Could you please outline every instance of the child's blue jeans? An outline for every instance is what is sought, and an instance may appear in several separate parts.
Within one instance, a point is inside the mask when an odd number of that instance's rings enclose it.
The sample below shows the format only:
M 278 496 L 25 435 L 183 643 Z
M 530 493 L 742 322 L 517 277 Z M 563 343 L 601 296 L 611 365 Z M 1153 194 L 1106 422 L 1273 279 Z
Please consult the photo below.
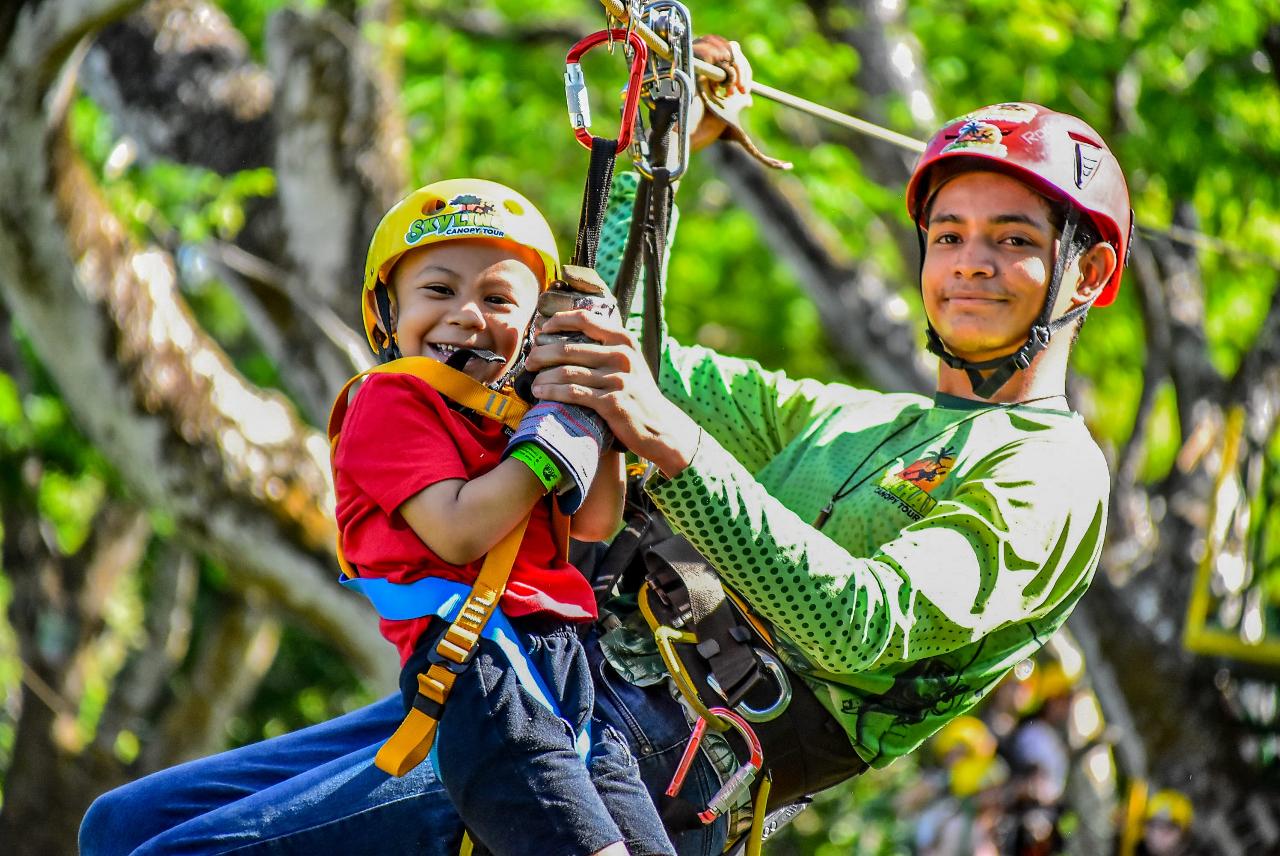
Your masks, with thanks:
M 577 629 L 557 619 L 533 616 L 509 621 L 518 639 L 480 639 L 479 648 L 468 669 L 458 676 L 440 719 L 434 758 L 441 782 L 474 839 L 497 856 L 574 856 L 592 853 L 621 840 L 633 856 L 674 856 L 674 851 L 624 738 L 614 727 L 595 717 L 592 675 Z M 429 668 L 429 658 L 448 623 L 435 618 L 402 673 L 401 685 L 407 711 L 417 693 L 417 674 Z

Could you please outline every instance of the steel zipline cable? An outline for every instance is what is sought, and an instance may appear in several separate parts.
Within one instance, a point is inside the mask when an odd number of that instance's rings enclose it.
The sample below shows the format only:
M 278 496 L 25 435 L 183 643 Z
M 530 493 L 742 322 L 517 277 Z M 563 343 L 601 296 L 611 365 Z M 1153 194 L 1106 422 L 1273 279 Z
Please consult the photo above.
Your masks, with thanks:
M 924 152 L 925 142 L 753 80 L 750 90 L 752 94 L 856 132 L 917 153 Z M 1140 231 L 1205 251 L 1279 270 L 1280 261 L 1256 252 L 1240 248 L 1221 238 L 1176 225 L 1158 227 L 1138 222 L 1137 227 Z M 663 38 L 641 20 L 632 20 L 631 10 L 625 0 L 600 0 L 607 14 L 636 33 L 652 52 L 665 59 L 670 59 L 671 50 Z M 693 64 L 696 75 L 718 82 L 726 80 L 726 73 L 722 68 L 695 57 Z

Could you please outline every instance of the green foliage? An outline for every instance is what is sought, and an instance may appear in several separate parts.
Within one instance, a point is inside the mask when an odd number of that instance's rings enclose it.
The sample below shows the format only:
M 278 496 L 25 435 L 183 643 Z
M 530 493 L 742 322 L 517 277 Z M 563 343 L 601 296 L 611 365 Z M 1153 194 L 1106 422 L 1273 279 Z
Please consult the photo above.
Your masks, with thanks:
M 288 627 L 284 632 L 279 651 L 251 708 L 228 723 L 228 732 L 234 745 L 243 745 L 276 736 L 326 721 L 369 704 L 392 688 L 378 688 L 377 693 L 363 686 L 341 657 L 335 656 L 329 642 Z
M 1200 229 L 1235 249 L 1199 253 L 1205 287 L 1206 330 L 1214 366 L 1229 375 L 1257 330 L 1275 285 L 1280 240 L 1280 134 L 1280 86 L 1261 45 L 1263 33 L 1280 19 L 1278 0 L 967 0 L 918 0 L 906 5 L 906 25 L 921 45 L 924 70 L 940 119 L 997 101 L 1030 100 L 1083 115 L 1109 140 L 1127 173 L 1139 222 L 1157 230 L 1169 226 L 1179 205 L 1192 205 Z M 539 202 L 566 248 L 574 234 L 588 155 L 574 140 L 565 116 L 562 76 L 566 41 L 519 36 L 522 29 L 546 21 L 575 21 L 584 32 L 604 24 L 595 0 L 494 0 L 481 4 L 408 0 L 398 21 L 364 33 L 382 52 L 402 57 L 400 100 L 409 134 L 412 183 L 470 174 L 509 183 Z M 793 275 L 762 242 L 756 223 L 697 158 L 680 191 L 681 225 L 671 261 L 667 319 L 675 336 L 755 358 L 799 376 L 839 377 L 818 313 Z M 134 165 L 106 116 L 85 97 L 72 104 L 73 139 L 105 183 L 108 201 L 135 237 L 171 248 L 233 238 L 244 222 L 245 206 L 276 191 L 269 168 L 226 176 L 168 164 Z M 766 152 L 795 162 L 795 173 L 779 179 L 789 193 L 802 195 L 831 226 L 825 239 L 850 259 L 870 259 L 895 280 L 918 320 L 915 259 L 901 257 L 885 223 L 905 225 L 900 187 L 883 187 L 866 174 L 838 131 L 758 98 L 747 122 Z M 115 490 L 109 470 L 71 429 L 65 407 L 47 385 L 25 395 L 0 373 L 0 498 L 25 490 L 66 551 L 82 543 L 94 510 Z M 706 0 L 691 4 L 697 32 L 718 32 L 741 41 L 763 82 L 850 113 L 867 107 L 851 80 L 864 61 L 853 49 L 826 40 L 804 2 Z M 253 707 L 229 726 L 235 742 L 247 742 L 327 719 L 370 699 L 326 643 L 287 627 L 274 665 Z M 1088 385 L 1091 428 L 1112 451 L 1130 438 L 1142 388 L 1147 349 L 1134 289 L 1125 287 L 1113 307 L 1093 312 L 1072 358 Z M 910 832 L 891 799 L 918 771 L 911 758 L 826 795 L 781 838 L 781 846 L 818 854 L 902 852 Z M 199 320 L 255 383 L 276 385 L 276 369 L 251 339 L 236 295 L 223 282 L 187 280 L 183 286 Z M 1280 475 L 1271 463 L 1253 508 L 1256 566 L 1280 590 L 1279 512 Z M 1168 474 L 1182 440 L 1174 391 L 1167 385 L 1158 390 L 1140 478 L 1154 481 Z M 614 132 L 622 58 L 598 51 L 585 61 L 597 134 Z M 280 7 L 325 5 L 318 0 L 222 0 L 221 5 L 261 61 L 268 17 Z M 511 37 L 472 36 L 449 24 L 449 17 L 474 8 L 495 12 Z M 205 562 L 198 616 L 216 609 L 225 570 Z M 0 697 L 16 685 L 18 673 L 0 626 Z M 858 26 L 855 4 L 826 4 L 833 27 Z M 18 464 L 30 453 L 43 462 L 35 487 L 22 482 Z M 12 740 L 11 720 L 0 703 L 0 769 Z M 173 537 L 174 523 L 161 509 L 151 509 L 157 538 Z M 137 755 L 137 736 L 125 732 L 114 747 L 121 759 Z M 888 105 L 895 129 L 912 132 L 905 105 Z M 91 687 L 84 720 L 87 729 L 107 687 Z

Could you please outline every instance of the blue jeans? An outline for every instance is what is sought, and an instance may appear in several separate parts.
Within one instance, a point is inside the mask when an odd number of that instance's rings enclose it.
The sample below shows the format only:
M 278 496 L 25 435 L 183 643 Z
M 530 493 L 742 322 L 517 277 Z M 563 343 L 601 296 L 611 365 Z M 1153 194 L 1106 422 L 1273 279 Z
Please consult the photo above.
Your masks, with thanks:
M 538 854 L 565 856 L 594 852 L 621 840 L 633 856 L 674 856 L 674 852 L 621 732 L 595 716 L 593 673 L 575 627 L 557 619 L 526 617 L 509 622 L 519 640 L 481 638 L 473 662 L 457 679 L 442 714 L 432 763 L 449 797 L 473 837 L 495 855 L 524 856 L 535 841 Z M 402 672 L 401 687 L 407 711 L 417 694 L 419 672 L 426 671 L 448 622 L 435 618 Z
M 456 856 L 463 828 L 431 763 L 423 763 L 403 778 L 390 777 L 372 765 L 377 749 L 404 717 L 400 697 L 392 696 L 343 717 L 287 735 L 161 771 L 102 795 L 88 810 L 79 833 L 81 856 L 180 854 L 365 854 L 412 853 L 424 856 Z M 596 687 L 596 717 L 625 737 L 645 785 L 654 799 L 665 789 L 690 733 L 681 713 L 662 687 L 641 689 L 622 682 L 602 660 L 596 645 L 589 640 L 586 648 Z M 680 856 L 711 856 L 722 852 L 727 834 L 723 817 L 710 826 L 671 837 Z M 700 756 L 689 774 L 681 797 L 704 804 L 719 785 L 709 762 Z

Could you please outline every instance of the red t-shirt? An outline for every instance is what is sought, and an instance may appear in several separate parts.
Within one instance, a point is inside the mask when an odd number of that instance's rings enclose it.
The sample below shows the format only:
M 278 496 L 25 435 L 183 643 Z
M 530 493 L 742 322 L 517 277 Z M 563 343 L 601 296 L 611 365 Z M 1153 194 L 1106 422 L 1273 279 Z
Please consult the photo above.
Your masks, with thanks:
M 407 583 L 431 576 L 473 584 L 483 560 L 460 566 L 443 561 L 416 534 L 397 510 L 404 502 L 431 484 L 448 479 L 473 479 L 499 464 L 508 439 L 498 421 L 476 417 L 475 421 L 447 406 L 439 392 L 413 375 L 384 373 L 370 375 L 356 394 L 345 417 L 334 461 L 337 523 L 342 534 L 345 557 L 360 575 Z M 508 618 L 543 613 L 574 623 L 596 618 L 595 595 L 583 575 L 563 559 L 553 533 L 549 503 L 538 501 L 520 547 L 500 606 Z M 430 619 L 380 620 L 381 633 L 398 648 L 403 665 Z

